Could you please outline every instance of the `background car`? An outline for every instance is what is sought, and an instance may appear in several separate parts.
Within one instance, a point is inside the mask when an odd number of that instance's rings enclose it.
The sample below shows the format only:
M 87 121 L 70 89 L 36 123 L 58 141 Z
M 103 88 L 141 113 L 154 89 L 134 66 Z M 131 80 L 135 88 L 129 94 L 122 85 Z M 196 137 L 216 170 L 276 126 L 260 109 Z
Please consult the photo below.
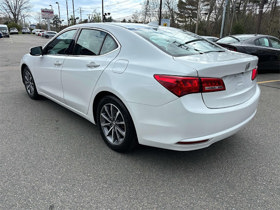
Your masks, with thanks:
M 46 31 L 44 34 L 45 39 L 46 38 L 50 38 L 53 37 L 58 33 L 54 31 Z
M 256 113 L 260 92 L 256 81 L 257 71 L 257 57 L 229 51 L 192 33 L 169 27 L 157 27 L 141 24 L 99 23 L 91 23 L 72 26 L 65 29 L 43 47 L 34 47 L 22 59 L 20 64 L 23 84 L 29 97 L 33 99 L 38 99 L 42 95 L 75 112 L 98 126 L 104 142 L 112 149 L 119 152 L 128 152 L 139 143 L 145 145 L 175 150 L 188 151 L 207 147 L 216 142 L 231 136 L 248 123 Z
M 9 31 L 7 25 L 3 24 L 0 24 L 0 30 L 3 36 L 4 37 L 8 37 L 9 39 Z
M 38 36 L 42 36 L 42 34 L 46 31 L 44 30 L 39 30 L 41 31 L 37 31 L 34 33 Z
M 33 34 L 37 33 L 35 32 L 42 29 L 33 29 L 32 31 L 32 35 Z
M 46 32 L 47 31 L 41 31 L 43 32 L 39 32 L 38 36 L 44 37 Z
M 10 34 L 18 34 L 18 32 L 17 28 L 11 28 L 10 30 Z
M 29 28 L 25 27 L 23 28 L 22 29 L 22 34 L 30 34 L 31 32 Z
M 35 29 L 31 32 L 34 34 L 38 36 L 38 32 L 39 33 L 43 31 L 45 30 L 39 29 Z
M 259 60 L 258 65 L 259 72 L 267 72 L 271 71 L 280 73 L 280 40 L 275 37 L 266 35 L 244 34 L 239 35 L 233 35 L 222 38 L 216 42 L 218 44 L 230 50 L 258 56 Z

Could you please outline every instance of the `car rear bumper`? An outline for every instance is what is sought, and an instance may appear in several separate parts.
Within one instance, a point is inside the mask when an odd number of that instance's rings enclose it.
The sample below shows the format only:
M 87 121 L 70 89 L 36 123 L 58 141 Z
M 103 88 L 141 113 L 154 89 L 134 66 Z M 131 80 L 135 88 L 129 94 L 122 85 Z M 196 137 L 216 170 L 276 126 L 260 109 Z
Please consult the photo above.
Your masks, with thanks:
M 250 121 L 256 113 L 260 92 L 259 88 L 257 85 L 255 94 L 247 101 L 241 104 L 231 107 L 216 109 L 210 109 L 205 106 L 200 94 L 191 94 L 169 103 L 162 106 L 151 106 L 140 104 L 129 103 L 129 109 L 134 120 L 135 127 L 137 132 L 138 140 L 140 144 L 173 150 L 186 151 L 199 149 L 207 147 L 216 142 L 226 138 L 234 134 Z M 208 140 L 202 143 L 196 143 L 204 140 Z

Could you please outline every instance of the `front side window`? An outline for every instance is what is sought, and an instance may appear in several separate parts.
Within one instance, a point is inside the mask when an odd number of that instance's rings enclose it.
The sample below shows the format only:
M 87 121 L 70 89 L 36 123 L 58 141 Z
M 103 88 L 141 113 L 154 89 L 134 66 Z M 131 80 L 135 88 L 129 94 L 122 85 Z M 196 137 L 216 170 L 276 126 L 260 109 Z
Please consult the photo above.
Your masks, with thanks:
M 74 50 L 74 54 L 77 55 L 99 55 L 100 50 L 105 38 L 106 34 L 105 32 L 91 29 L 83 29 L 81 32 Z
M 44 54 L 67 54 L 69 53 L 68 50 L 71 44 L 73 44 L 74 40 L 74 36 L 76 32 L 76 30 L 70 30 L 60 35 L 48 45 L 47 46 L 44 50 Z
M 275 48 L 280 49 L 280 41 L 278 39 L 274 38 L 270 38 L 271 44 L 273 48 Z

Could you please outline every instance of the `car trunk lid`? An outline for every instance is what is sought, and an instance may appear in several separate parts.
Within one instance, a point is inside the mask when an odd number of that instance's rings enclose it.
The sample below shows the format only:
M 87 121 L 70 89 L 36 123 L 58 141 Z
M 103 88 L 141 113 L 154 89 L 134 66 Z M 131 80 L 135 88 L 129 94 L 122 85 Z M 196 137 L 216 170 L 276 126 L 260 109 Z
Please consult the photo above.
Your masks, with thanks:
M 202 97 L 205 104 L 208 108 L 223 108 L 237 105 L 243 103 L 251 98 L 254 94 L 256 90 L 256 80 L 252 81 L 251 77 L 253 69 L 257 67 L 257 57 L 244 54 L 226 51 L 227 52 L 214 52 L 190 56 L 180 57 L 173 58 L 179 62 L 184 62 L 188 66 L 190 66 L 196 69 L 199 77 L 221 78 L 224 82 L 226 90 L 222 91 L 202 93 Z

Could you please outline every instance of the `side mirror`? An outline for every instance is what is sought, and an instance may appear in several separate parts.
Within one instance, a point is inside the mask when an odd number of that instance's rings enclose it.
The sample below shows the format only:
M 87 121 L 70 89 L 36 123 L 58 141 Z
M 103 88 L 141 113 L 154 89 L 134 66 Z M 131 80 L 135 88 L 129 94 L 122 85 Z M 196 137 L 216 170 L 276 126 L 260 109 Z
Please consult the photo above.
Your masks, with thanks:
M 30 55 L 35 56 L 39 56 L 43 54 L 43 50 L 41 46 L 37 46 L 39 47 L 34 47 L 30 49 Z

